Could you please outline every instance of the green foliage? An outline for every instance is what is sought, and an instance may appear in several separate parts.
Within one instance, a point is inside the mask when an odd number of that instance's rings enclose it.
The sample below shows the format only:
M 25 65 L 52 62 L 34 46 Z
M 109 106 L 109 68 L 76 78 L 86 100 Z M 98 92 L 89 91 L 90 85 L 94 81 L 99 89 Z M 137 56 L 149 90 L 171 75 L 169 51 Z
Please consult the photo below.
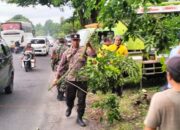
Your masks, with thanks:
M 168 0 L 162 0 L 163 3 L 158 3 L 159 6 L 163 6 L 172 5 L 179 5 L 180 3 L 180 2 L 177 1 L 179 0 L 174 0 L 174 2 L 168 2 Z
M 55 23 L 51 20 L 47 20 L 44 25 L 39 24 L 38 23 L 35 27 L 36 36 L 41 36 L 50 35 L 56 38 L 57 38 L 58 32 L 59 34 L 60 24 L 56 23 Z
M 139 82 L 142 77 L 142 74 L 141 69 L 137 62 L 128 57 L 117 55 L 113 52 L 106 51 L 105 53 L 104 51 L 103 57 L 89 58 L 86 65 L 79 73 L 79 75 L 83 75 L 87 77 L 88 77 L 89 87 L 91 90 L 95 91 L 99 90 L 104 93 L 110 92 L 111 91 L 113 87 L 121 86 L 127 83 L 135 83 Z
M 59 6 L 66 3 L 68 0 L 6 0 L 10 3 L 16 3 L 21 6 L 37 5 L 39 4 L 44 5 L 51 6 L 49 5 Z
M 73 25 L 70 23 L 64 22 L 66 23 L 61 24 L 60 28 L 60 32 L 63 32 L 65 34 L 71 33 L 75 30 L 73 30 Z
M 29 20 L 29 19 L 22 15 L 19 14 L 14 16 L 10 19 L 6 21 L 9 22 L 30 22 L 28 23 L 32 24 L 33 30 L 33 36 L 34 34 L 34 26 L 32 22 L 32 21 Z
M 74 26 L 71 20 L 67 19 L 68 20 L 62 20 L 60 24 L 59 23 L 55 23 L 51 20 L 47 20 L 44 25 L 38 24 L 35 26 L 36 34 L 38 36 L 50 35 L 54 37 L 55 38 L 63 37 L 68 34 L 73 32 L 74 31 L 78 30 L 80 27 L 80 23 L 76 20 L 74 20 Z
M 71 33 L 75 32 L 81 28 L 80 23 L 77 19 L 78 18 L 71 18 L 69 19 L 68 19 L 64 21 L 62 21 L 62 23 L 60 24 L 59 31 L 58 37 L 59 35 L 59 37 L 64 36 Z
M 124 36 L 125 41 L 129 39 L 129 37 L 136 37 L 143 38 L 145 42 L 145 45 L 148 52 L 151 48 L 158 48 L 158 51 L 162 51 L 167 49 L 174 44 L 176 39 L 177 39 L 176 35 L 180 27 L 180 17 L 178 14 L 174 14 L 172 13 L 168 15 L 162 15 L 164 14 L 158 15 L 154 15 L 145 13 L 139 16 L 136 12 L 137 9 L 142 6 L 147 10 L 147 6 L 145 6 L 149 3 L 151 3 L 151 5 L 156 5 L 161 3 L 161 0 L 150 0 L 142 1 L 136 0 L 138 1 L 128 0 L 121 0 L 123 1 L 115 0 L 111 0 L 107 1 L 101 0 L 102 2 L 101 7 L 102 7 L 99 14 L 99 21 L 103 22 L 105 26 L 111 27 L 115 25 L 118 21 L 122 21 L 127 27 L 128 29 Z
M 177 35 L 176 37 L 177 32 L 180 27 L 180 21 L 179 23 L 180 17 L 179 15 L 172 14 L 170 15 L 161 15 L 163 14 L 151 15 L 147 14 L 142 16 L 139 22 L 144 24 L 141 25 L 141 30 L 137 29 L 135 29 L 140 31 L 137 31 L 137 34 L 144 38 L 144 39 L 146 46 L 147 50 L 149 50 L 152 48 L 157 48 L 159 52 L 160 51 L 170 49 L 168 48 L 176 43 Z
M 38 3 L 37 0 L 5 0 L 9 3 L 15 3 L 21 6 L 23 6 L 34 5 Z
M 44 26 L 40 24 L 37 24 L 35 27 L 36 36 L 45 36 L 46 34 L 44 30 Z
M 136 11 L 139 7 L 144 6 L 145 10 L 147 9 L 147 5 L 148 3 L 152 3 L 151 5 L 155 4 L 159 4 L 162 2 L 159 0 L 149 0 L 143 1 L 123 0 L 122 1 L 114 0 L 106 1 L 102 0 L 102 7 L 99 14 L 99 21 L 103 22 L 106 26 L 112 27 L 116 23 L 121 20 L 126 25 L 128 29 L 126 33 L 125 34 L 124 39 L 125 41 L 129 39 L 129 37 L 139 37 L 144 39 L 146 48 L 148 52 L 151 48 L 158 48 L 158 51 L 162 51 L 167 49 L 175 43 L 177 31 L 179 30 L 180 26 L 180 16 L 176 14 L 162 15 L 164 14 L 158 15 L 153 15 L 145 13 L 141 15 L 137 15 Z
M 165 72 L 166 72 L 167 68 L 167 66 L 165 62 L 166 62 L 166 58 L 164 57 L 163 56 L 160 60 L 160 62 L 162 65 L 162 71 Z
M 55 23 L 51 20 L 47 20 L 45 23 L 44 28 L 44 30 L 47 36 L 48 34 L 54 37 L 57 37 L 58 31 L 59 33 L 60 25 L 59 23 Z
M 19 21 L 28 22 L 32 23 L 30 20 L 22 15 L 18 14 L 19 15 L 16 15 L 7 21 Z
M 120 113 L 119 110 L 119 101 L 117 96 L 113 94 L 108 94 L 104 95 L 101 99 L 101 101 L 97 101 L 94 103 L 93 103 L 92 107 L 97 108 L 99 108 L 103 110 L 104 112 L 104 114 L 102 118 L 101 116 L 102 121 L 105 119 L 107 119 L 108 123 L 112 124 L 115 121 L 117 121 L 121 119 Z
M 38 5 L 38 4 L 50 6 L 54 6 L 59 8 L 60 7 L 65 5 L 69 5 L 69 6 L 74 8 L 75 9 L 74 14 L 75 15 L 76 15 L 79 20 L 81 24 L 81 26 L 85 26 L 84 25 L 92 22 L 96 22 L 97 16 L 98 16 L 98 12 L 96 8 L 94 8 L 95 6 L 89 6 L 89 1 L 87 0 L 7 0 L 7 2 L 11 3 L 15 3 L 21 6 Z M 98 5 L 99 0 L 93 0 L 95 4 L 96 5 Z
M 97 51 L 99 47 L 100 49 L 101 44 L 98 43 L 100 43 L 98 33 L 96 32 L 92 34 L 92 37 L 91 35 L 89 42 L 90 40 L 94 48 L 95 47 Z
M 128 30 L 125 34 L 124 39 L 125 41 L 129 39 L 129 37 L 139 37 L 144 39 L 147 52 L 152 48 L 158 48 L 158 51 L 166 50 L 175 43 L 176 38 L 176 34 L 180 27 L 179 21 L 180 17 L 176 14 L 170 15 L 151 15 L 147 14 L 137 15 L 136 10 L 140 7 L 144 7 L 147 11 L 147 5 L 168 5 L 168 3 L 160 3 L 167 0 L 54 0 L 50 1 L 46 0 L 45 1 L 41 0 L 40 1 L 36 0 L 31 1 L 29 0 L 6 0 L 11 3 L 16 3 L 22 6 L 27 6 L 32 4 L 35 5 L 39 4 L 58 7 L 67 4 L 75 9 L 74 16 L 79 20 L 82 27 L 86 24 L 94 22 L 97 22 L 97 16 L 99 22 L 102 22 L 105 26 L 112 27 L 119 21 L 121 21 L 127 25 Z M 170 4 L 179 4 L 179 2 L 174 2 Z M 62 32 L 57 35 L 62 35 Z

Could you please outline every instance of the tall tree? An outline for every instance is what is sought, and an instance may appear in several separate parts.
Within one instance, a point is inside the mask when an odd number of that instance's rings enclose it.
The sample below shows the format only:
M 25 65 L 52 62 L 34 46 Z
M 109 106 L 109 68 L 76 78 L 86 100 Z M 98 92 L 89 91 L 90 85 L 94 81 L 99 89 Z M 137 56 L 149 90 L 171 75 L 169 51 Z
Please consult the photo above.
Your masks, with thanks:
M 39 25 L 38 23 L 35 27 L 35 35 L 38 36 L 42 36 L 46 35 L 45 31 L 44 30 L 44 26 L 43 25 L 39 23 Z
M 152 15 L 147 13 L 148 6 L 151 5 L 161 5 L 161 0 L 135 0 L 137 1 L 131 0 L 111 0 L 105 1 L 107 0 L 101 0 L 101 5 L 97 5 L 101 7 L 99 14 L 99 21 L 103 22 L 105 26 L 111 27 L 115 25 L 119 21 L 121 21 L 126 24 L 128 29 L 126 33 L 125 34 L 125 40 L 126 40 L 130 37 L 139 37 L 143 38 L 147 49 L 148 50 L 152 48 L 158 48 L 160 51 L 165 50 L 170 48 L 168 47 L 175 43 L 176 38 L 176 34 L 178 30 L 179 27 L 180 29 L 180 15 L 171 13 L 172 14 L 166 15 L 161 14 L 157 15 Z M 140 15 L 136 12 L 138 8 L 143 7 L 144 7 L 145 11 L 145 13 Z M 173 23 L 174 25 L 171 24 Z
M 18 14 L 19 15 L 16 15 L 9 19 L 8 21 L 21 21 L 28 22 L 32 23 L 29 19 L 22 15 Z
M 29 19 L 22 15 L 19 14 L 14 16 L 8 20 L 6 21 L 11 21 L 16 22 L 14 21 L 20 22 L 18 21 L 28 22 L 32 24 L 32 25 L 34 29 L 34 26 L 32 22 L 32 21 L 29 20 Z
M 144 14 L 140 15 L 137 14 L 136 10 L 140 7 L 144 7 L 146 11 L 148 4 L 157 5 L 161 3 L 161 2 L 166 0 L 50 0 L 32 0 L 34 1 L 26 0 L 6 0 L 14 3 L 18 3 L 19 5 L 26 6 L 32 4 L 36 5 L 37 4 L 48 5 L 48 6 L 52 5 L 58 7 L 67 4 L 75 8 L 74 16 L 80 19 L 81 26 L 83 26 L 88 23 L 96 22 L 97 20 L 107 26 L 111 28 L 113 26 L 119 21 L 121 21 L 127 25 L 128 29 L 128 30 L 125 34 L 125 40 L 129 38 L 130 37 L 143 37 L 147 48 L 156 47 L 160 48 L 160 51 L 164 49 L 169 48 L 170 44 L 174 42 L 174 37 L 176 32 L 180 25 L 179 21 L 179 15 L 173 14 L 175 15 L 170 15 L 162 16 L 164 15 L 157 16 L 149 15 L 145 12 Z M 171 23 L 172 22 L 176 23 L 173 27 Z
M 98 8 L 94 8 L 96 7 L 90 3 L 89 2 L 88 0 L 31 0 L 33 1 L 29 0 L 6 0 L 10 3 L 16 3 L 21 6 L 36 5 L 38 4 L 50 6 L 52 5 L 56 7 L 59 7 L 64 5 L 68 5 L 74 8 L 75 10 L 74 15 L 78 16 L 79 19 L 82 26 L 84 26 L 86 24 L 94 22 L 97 22 L 98 10 Z M 93 3 L 93 4 L 98 5 L 100 1 L 101 0 L 95 0 L 96 1 L 94 2 Z M 86 13 L 86 10 L 89 10 L 89 13 Z M 91 0 L 89 1 L 95 1 L 93 0 Z M 90 7 L 95 7 L 93 8 Z
M 51 20 L 47 20 L 45 23 L 44 28 L 45 34 L 47 35 L 56 36 L 54 35 L 58 34 L 60 28 L 60 24 L 56 23 L 55 23 Z

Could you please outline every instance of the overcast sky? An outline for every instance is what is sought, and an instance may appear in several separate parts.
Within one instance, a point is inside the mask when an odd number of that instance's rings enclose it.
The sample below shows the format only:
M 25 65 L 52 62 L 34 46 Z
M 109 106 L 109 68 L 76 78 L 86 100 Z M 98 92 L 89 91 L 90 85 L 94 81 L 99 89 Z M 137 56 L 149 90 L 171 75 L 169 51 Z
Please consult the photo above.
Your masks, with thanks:
M 71 9 L 68 7 L 64 7 L 64 12 L 62 12 L 57 8 L 52 7 L 50 8 L 46 6 L 40 6 L 40 5 L 33 7 L 18 7 L 17 5 L 13 4 L 8 4 L 4 2 L 0 1 L 0 22 L 4 22 L 8 20 L 12 17 L 18 14 L 20 14 L 30 19 L 33 23 L 33 24 L 37 24 L 39 23 L 44 24 L 46 20 L 50 19 L 54 21 L 55 22 L 60 22 L 60 18 L 62 17 L 67 18 L 71 17 L 73 13 L 73 9 Z

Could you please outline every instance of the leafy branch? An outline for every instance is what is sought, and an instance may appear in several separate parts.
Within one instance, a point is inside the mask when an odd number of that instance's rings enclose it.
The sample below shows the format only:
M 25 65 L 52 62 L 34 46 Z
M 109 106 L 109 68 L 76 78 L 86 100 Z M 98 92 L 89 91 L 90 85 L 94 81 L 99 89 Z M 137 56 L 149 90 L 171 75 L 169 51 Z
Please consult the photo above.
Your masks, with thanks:
M 115 121 L 117 121 L 121 119 L 119 108 L 119 104 L 118 97 L 116 95 L 112 94 L 106 94 L 105 96 L 101 97 L 101 101 L 97 101 L 94 103 L 93 103 L 92 107 L 95 108 L 99 108 L 103 110 L 104 111 L 104 115 L 101 115 L 104 117 L 99 118 L 102 120 L 100 121 L 106 120 L 111 124 Z
M 140 65 L 135 61 L 128 57 L 126 57 L 114 54 L 114 52 L 112 52 L 106 51 L 102 53 L 103 57 L 89 58 L 85 67 L 80 70 L 79 75 L 83 75 L 87 77 L 88 77 L 88 81 L 90 90 L 96 91 L 100 91 L 104 93 L 111 92 L 112 88 L 116 87 L 121 86 L 127 83 L 137 83 L 141 80 L 142 76 L 142 71 Z

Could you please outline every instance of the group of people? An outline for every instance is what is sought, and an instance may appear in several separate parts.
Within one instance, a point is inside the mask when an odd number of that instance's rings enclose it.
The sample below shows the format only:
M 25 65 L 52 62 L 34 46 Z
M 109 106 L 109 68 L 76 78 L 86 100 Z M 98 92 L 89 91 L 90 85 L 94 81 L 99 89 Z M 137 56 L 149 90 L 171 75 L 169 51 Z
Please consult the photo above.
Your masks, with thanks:
M 101 48 L 103 52 L 103 50 L 106 50 L 117 53 L 118 55 L 122 55 L 127 56 L 128 54 L 128 50 L 126 46 L 122 44 L 122 40 L 123 40 L 121 36 L 119 35 L 117 35 L 116 37 L 115 35 L 114 42 L 113 44 L 110 38 L 104 38 L 103 44 Z M 101 56 L 101 53 L 98 55 Z
M 98 57 L 102 57 L 104 54 L 104 49 L 105 51 L 109 51 L 113 52 L 118 55 L 128 56 L 128 51 L 127 47 L 123 44 L 122 43 L 123 39 L 122 36 L 119 35 L 115 36 L 114 41 L 113 43 L 112 40 L 109 38 L 104 38 L 104 40 L 101 48 L 100 49 L 98 56 Z M 123 91 L 123 86 L 115 86 L 117 87 L 113 87 L 112 92 L 112 93 L 116 93 L 118 97 L 119 95 L 121 98 Z
M 87 79 L 83 77 L 80 77 L 76 75 L 79 70 L 86 64 L 87 56 L 94 57 L 97 55 L 90 43 L 87 43 L 86 47 L 79 47 L 80 39 L 80 34 L 71 34 L 71 46 L 66 48 L 66 46 L 60 39 L 59 41 L 64 47 L 63 51 L 61 51 L 60 56 L 59 63 L 57 68 L 56 77 L 52 85 L 57 85 L 57 86 L 61 99 L 64 99 L 64 92 L 66 88 L 66 102 L 67 106 L 66 115 L 68 118 L 71 114 L 72 109 L 74 105 L 74 101 L 77 95 L 78 99 L 77 118 L 77 123 L 83 127 L 87 124 L 83 121 L 83 117 L 85 110 L 86 105 L 87 83 Z M 169 60 L 167 62 L 167 80 L 169 85 L 171 89 L 158 93 L 153 96 L 149 110 L 146 118 L 144 122 L 145 124 L 145 130 L 156 130 L 157 128 L 160 130 L 179 130 L 180 126 L 179 121 L 180 123 L 180 45 L 172 50 Z M 121 55 L 128 56 L 128 51 L 125 45 L 122 44 L 122 36 L 116 36 L 113 45 L 110 39 L 105 39 L 101 50 L 108 50 L 116 53 Z M 63 85 L 57 84 L 59 79 L 64 76 L 65 77 Z M 65 86 L 63 89 L 60 87 Z
M 57 86 L 58 91 L 58 95 L 57 98 L 62 101 L 65 99 L 67 106 L 66 115 L 68 118 L 71 114 L 72 109 L 74 105 L 74 101 L 77 95 L 78 99 L 77 118 L 77 122 L 80 126 L 84 127 L 86 125 L 82 118 L 84 114 L 86 105 L 87 84 L 87 79 L 88 78 L 84 77 L 77 76 L 77 72 L 86 64 L 86 61 L 88 56 L 92 57 L 96 57 L 96 52 L 89 42 L 86 45 L 86 47 L 80 47 L 79 42 L 80 44 L 80 35 L 78 34 L 72 34 L 71 37 L 71 45 L 72 46 L 68 47 L 67 46 L 63 40 L 64 39 L 59 39 L 58 44 L 53 50 L 52 57 L 52 59 L 59 59 L 54 61 L 54 62 L 58 62 L 56 76 L 56 78 L 53 83 L 53 86 Z M 118 53 L 118 54 L 127 56 L 128 54 L 127 48 L 122 44 L 122 37 L 120 36 L 116 36 L 113 45 L 110 40 L 108 41 L 108 39 L 104 40 L 104 45 L 103 43 L 102 49 L 104 49 Z M 63 76 L 65 81 L 60 83 L 62 84 L 58 84 L 58 82 Z M 65 90 L 66 92 L 66 99 L 64 96 Z M 57 55 L 55 57 L 55 54 L 59 54 Z M 108 43 L 109 42 L 109 44 L 105 44 Z

